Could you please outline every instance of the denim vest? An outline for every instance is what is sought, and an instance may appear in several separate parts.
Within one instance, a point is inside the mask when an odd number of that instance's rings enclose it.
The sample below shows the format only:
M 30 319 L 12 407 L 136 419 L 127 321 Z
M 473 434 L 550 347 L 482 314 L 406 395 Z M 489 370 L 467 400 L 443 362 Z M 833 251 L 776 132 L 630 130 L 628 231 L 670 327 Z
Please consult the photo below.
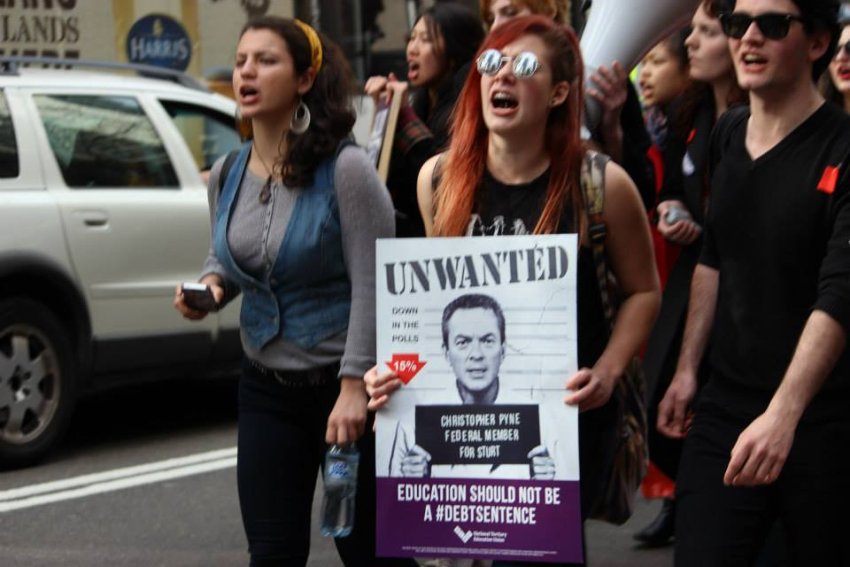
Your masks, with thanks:
M 228 278 L 239 286 L 243 294 L 240 318 L 241 332 L 251 347 L 258 350 L 279 336 L 304 349 L 310 349 L 325 339 L 345 330 L 348 326 L 351 301 L 351 287 L 343 257 L 341 227 L 334 185 L 335 155 L 322 161 L 316 170 L 312 186 L 306 187 L 297 198 L 278 255 L 268 275 L 259 280 L 243 271 L 232 256 L 227 240 L 227 231 L 250 154 L 251 143 L 243 146 L 229 171 L 218 200 L 213 229 L 213 246 L 215 254 L 226 270 Z

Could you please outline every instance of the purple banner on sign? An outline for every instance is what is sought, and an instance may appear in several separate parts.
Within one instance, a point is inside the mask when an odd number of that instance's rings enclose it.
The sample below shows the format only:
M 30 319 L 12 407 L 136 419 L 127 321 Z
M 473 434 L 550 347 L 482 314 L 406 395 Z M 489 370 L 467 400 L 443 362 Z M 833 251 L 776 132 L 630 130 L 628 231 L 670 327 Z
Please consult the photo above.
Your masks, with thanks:
M 570 563 L 583 562 L 579 481 L 537 481 L 468 479 L 460 480 L 377 478 L 377 554 L 388 557 L 451 557 Z

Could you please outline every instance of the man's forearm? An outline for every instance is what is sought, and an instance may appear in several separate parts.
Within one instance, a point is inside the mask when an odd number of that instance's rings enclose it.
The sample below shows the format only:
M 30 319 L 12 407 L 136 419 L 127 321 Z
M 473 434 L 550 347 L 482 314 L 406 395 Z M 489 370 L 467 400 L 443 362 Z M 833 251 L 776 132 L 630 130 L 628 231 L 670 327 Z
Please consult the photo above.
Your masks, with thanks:
M 825 312 L 816 310 L 809 317 L 784 377 L 769 406 L 767 411 L 776 411 L 792 419 L 799 420 L 803 412 L 821 387 L 845 349 L 846 343 L 846 332 L 839 323 Z
M 719 271 L 698 263 L 692 278 L 687 318 L 677 368 L 681 370 L 688 370 L 695 373 L 703 357 L 714 321 L 719 283 Z

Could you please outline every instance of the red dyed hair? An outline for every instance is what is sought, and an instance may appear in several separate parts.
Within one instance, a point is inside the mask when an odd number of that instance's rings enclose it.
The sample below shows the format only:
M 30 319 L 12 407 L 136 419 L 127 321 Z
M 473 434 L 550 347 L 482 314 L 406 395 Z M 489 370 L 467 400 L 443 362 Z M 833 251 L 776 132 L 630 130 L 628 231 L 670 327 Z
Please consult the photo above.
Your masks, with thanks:
M 509 21 L 488 34 L 478 53 L 491 48 L 500 49 L 525 35 L 535 35 L 543 39 L 549 50 L 549 61 L 544 61 L 552 70 L 553 84 L 563 81 L 569 82 L 570 88 L 566 101 L 550 111 L 545 132 L 545 146 L 550 158 L 550 179 L 543 210 L 534 229 L 535 234 L 555 233 L 568 200 L 572 203 L 572 209 L 576 220 L 583 218 L 579 213 L 583 208 L 580 184 L 580 167 L 584 152 L 580 134 L 583 93 L 583 70 L 578 39 L 571 28 L 541 16 L 526 16 Z M 480 83 L 481 75 L 474 68 L 469 74 L 458 100 L 453 121 L 451 143 L 441 169 L 441 180 L 436 192 L 436 210 L 434 231 L 437 236 L 463 236 L 466 232 L 486 165 L 488 132 L 483 119 Z

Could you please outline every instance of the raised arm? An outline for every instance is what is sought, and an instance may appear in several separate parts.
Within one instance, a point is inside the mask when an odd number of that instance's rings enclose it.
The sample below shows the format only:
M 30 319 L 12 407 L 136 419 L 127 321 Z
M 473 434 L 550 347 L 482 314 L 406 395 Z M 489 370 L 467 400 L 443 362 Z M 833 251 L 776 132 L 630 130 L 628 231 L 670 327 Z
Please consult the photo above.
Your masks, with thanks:
M 602 112 L 598 129 L 599 140 L 604 152 L 616 162 L 622 164 L 623 156 L 623 144 L 624 134 L 620 120 L 622 111 L 627 99 L 627 85 L 628 75 L 620 63 L 615 60 L 609 68 L 601 64 L 592 76 L 586 89 L 587 95 L 593 98 L 599 105 Z

